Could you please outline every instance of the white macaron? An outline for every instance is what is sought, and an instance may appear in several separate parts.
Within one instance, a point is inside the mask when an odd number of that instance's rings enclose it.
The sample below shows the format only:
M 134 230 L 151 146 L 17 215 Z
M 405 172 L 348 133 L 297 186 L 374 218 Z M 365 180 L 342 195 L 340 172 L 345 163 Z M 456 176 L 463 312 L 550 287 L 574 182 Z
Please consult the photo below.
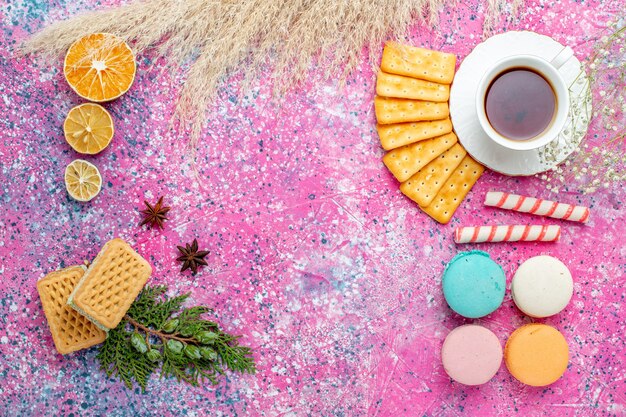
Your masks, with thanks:
M 511 288 L 512 298 L 519 309 L 528 316 L 539 318 L 547 317 L 557 314 L 567 306 L 573 294 L 573 281 L 571 273 L 565 264 L 553 257 L 544 255 L 530 258 L 520 265 L 512 280 Z

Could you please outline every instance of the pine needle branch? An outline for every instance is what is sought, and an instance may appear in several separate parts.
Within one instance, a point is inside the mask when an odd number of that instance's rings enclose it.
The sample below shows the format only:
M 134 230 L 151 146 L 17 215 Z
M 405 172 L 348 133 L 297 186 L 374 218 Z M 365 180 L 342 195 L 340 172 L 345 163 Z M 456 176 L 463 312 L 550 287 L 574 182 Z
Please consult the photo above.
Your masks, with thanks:
M 118 326 L 109 332 L 107 339 L 100 348 L 97 358 L 109 377 L 117 377 L 131 390 L 135 382 L 145 392 L 150 377 L 160 366 L 162 378 L 174 378 L 194 386 L 207 381 L 214 385 L 219 383 L 219 377 L 229 370 L 233 372 L 254 374 L 256 370 L 252 350 L 248 347 L 239 345 L 239 336 L 230 335 L 220 330 L 217 323 L 203 319 L 202 315 L 212 311 L 209 307 L 199 306 L 187 308 L 181 307 L 190 294 L 167 298 L 167 286 L 146 286 Z

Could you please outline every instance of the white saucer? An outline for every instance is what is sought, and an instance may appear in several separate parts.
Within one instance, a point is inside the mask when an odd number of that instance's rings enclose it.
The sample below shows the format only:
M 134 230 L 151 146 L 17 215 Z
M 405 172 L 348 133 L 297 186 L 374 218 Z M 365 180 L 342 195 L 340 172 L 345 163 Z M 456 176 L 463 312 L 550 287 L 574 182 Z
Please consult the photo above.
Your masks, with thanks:
M 478 84 L 486 70 L 496 62 L 508 56 L 520 54 L 531 54 L 550 60 L 562 50 L 564 46 L 549 37 L 528 31 L 518 32 L 513 31 L 491 37 L 477 46 L 463 61 L 454 79 L 450 94 L 450 112 L 454 129 L 461 143 L 472 157 L 492 170 L 506 175 L 517 176 L 532 175 L 549 170 L 562 162 L 577 148 L 588 129 L 591 113 L 591 95 L 588 78 L 577 58 L 571 57 L 559 70 L 569 88 L 570 94 L 570 112 L 564 128 L 556 140 L 538 149 L 523 151 L 510 150 L 494 142 L 485 134 L 478 121 L 475 105 L 475 97 Z

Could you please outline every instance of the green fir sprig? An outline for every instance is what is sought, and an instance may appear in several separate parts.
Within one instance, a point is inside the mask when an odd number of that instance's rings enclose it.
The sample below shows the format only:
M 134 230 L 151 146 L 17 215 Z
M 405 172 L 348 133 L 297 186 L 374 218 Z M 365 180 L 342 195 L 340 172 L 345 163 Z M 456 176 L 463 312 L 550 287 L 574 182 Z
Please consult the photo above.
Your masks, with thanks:
M 162 378 L 173 377 L 197 387 L 201 383 L 207 381 L 213 384 L 218 384 L 220 376 L 225 374 L 226 369 L 235 372 L 252 374 L 256 372 L 255 364 L 251 349 L 238 344 L 239 336 L 232 336 L 220 330 L 217 323 L 200 318 L 204 314 L 212 310 L 202 305 L 183 309 L 183 304 L 188 298 L 189 294 L 169 298 L 165 294 L 168 286 L 145 286 L 118 326 L 110 331 L 106 340 L 100 347 L 97 358 L 109 377 L 117 377 L 131 390 L 135 382 L 145 391 L 150 376 L 160 367 Z

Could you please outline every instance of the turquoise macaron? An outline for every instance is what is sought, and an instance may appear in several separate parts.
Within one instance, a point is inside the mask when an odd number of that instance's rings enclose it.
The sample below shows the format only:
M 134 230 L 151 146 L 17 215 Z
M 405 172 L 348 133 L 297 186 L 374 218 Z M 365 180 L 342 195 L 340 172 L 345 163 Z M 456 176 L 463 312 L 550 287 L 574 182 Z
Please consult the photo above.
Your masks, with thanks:
M 444 297 L 451 309 L 460 315 L 469 318 L 477 318 L 485 316 L 496 310 L 501 304 L 504 298 L 506 283 L 505 274 L 501 266 L 491 259 L 488 253 L 481 251 L 470 251 L 457 254 L 448 264 L 445 269 L 442 281 Z

